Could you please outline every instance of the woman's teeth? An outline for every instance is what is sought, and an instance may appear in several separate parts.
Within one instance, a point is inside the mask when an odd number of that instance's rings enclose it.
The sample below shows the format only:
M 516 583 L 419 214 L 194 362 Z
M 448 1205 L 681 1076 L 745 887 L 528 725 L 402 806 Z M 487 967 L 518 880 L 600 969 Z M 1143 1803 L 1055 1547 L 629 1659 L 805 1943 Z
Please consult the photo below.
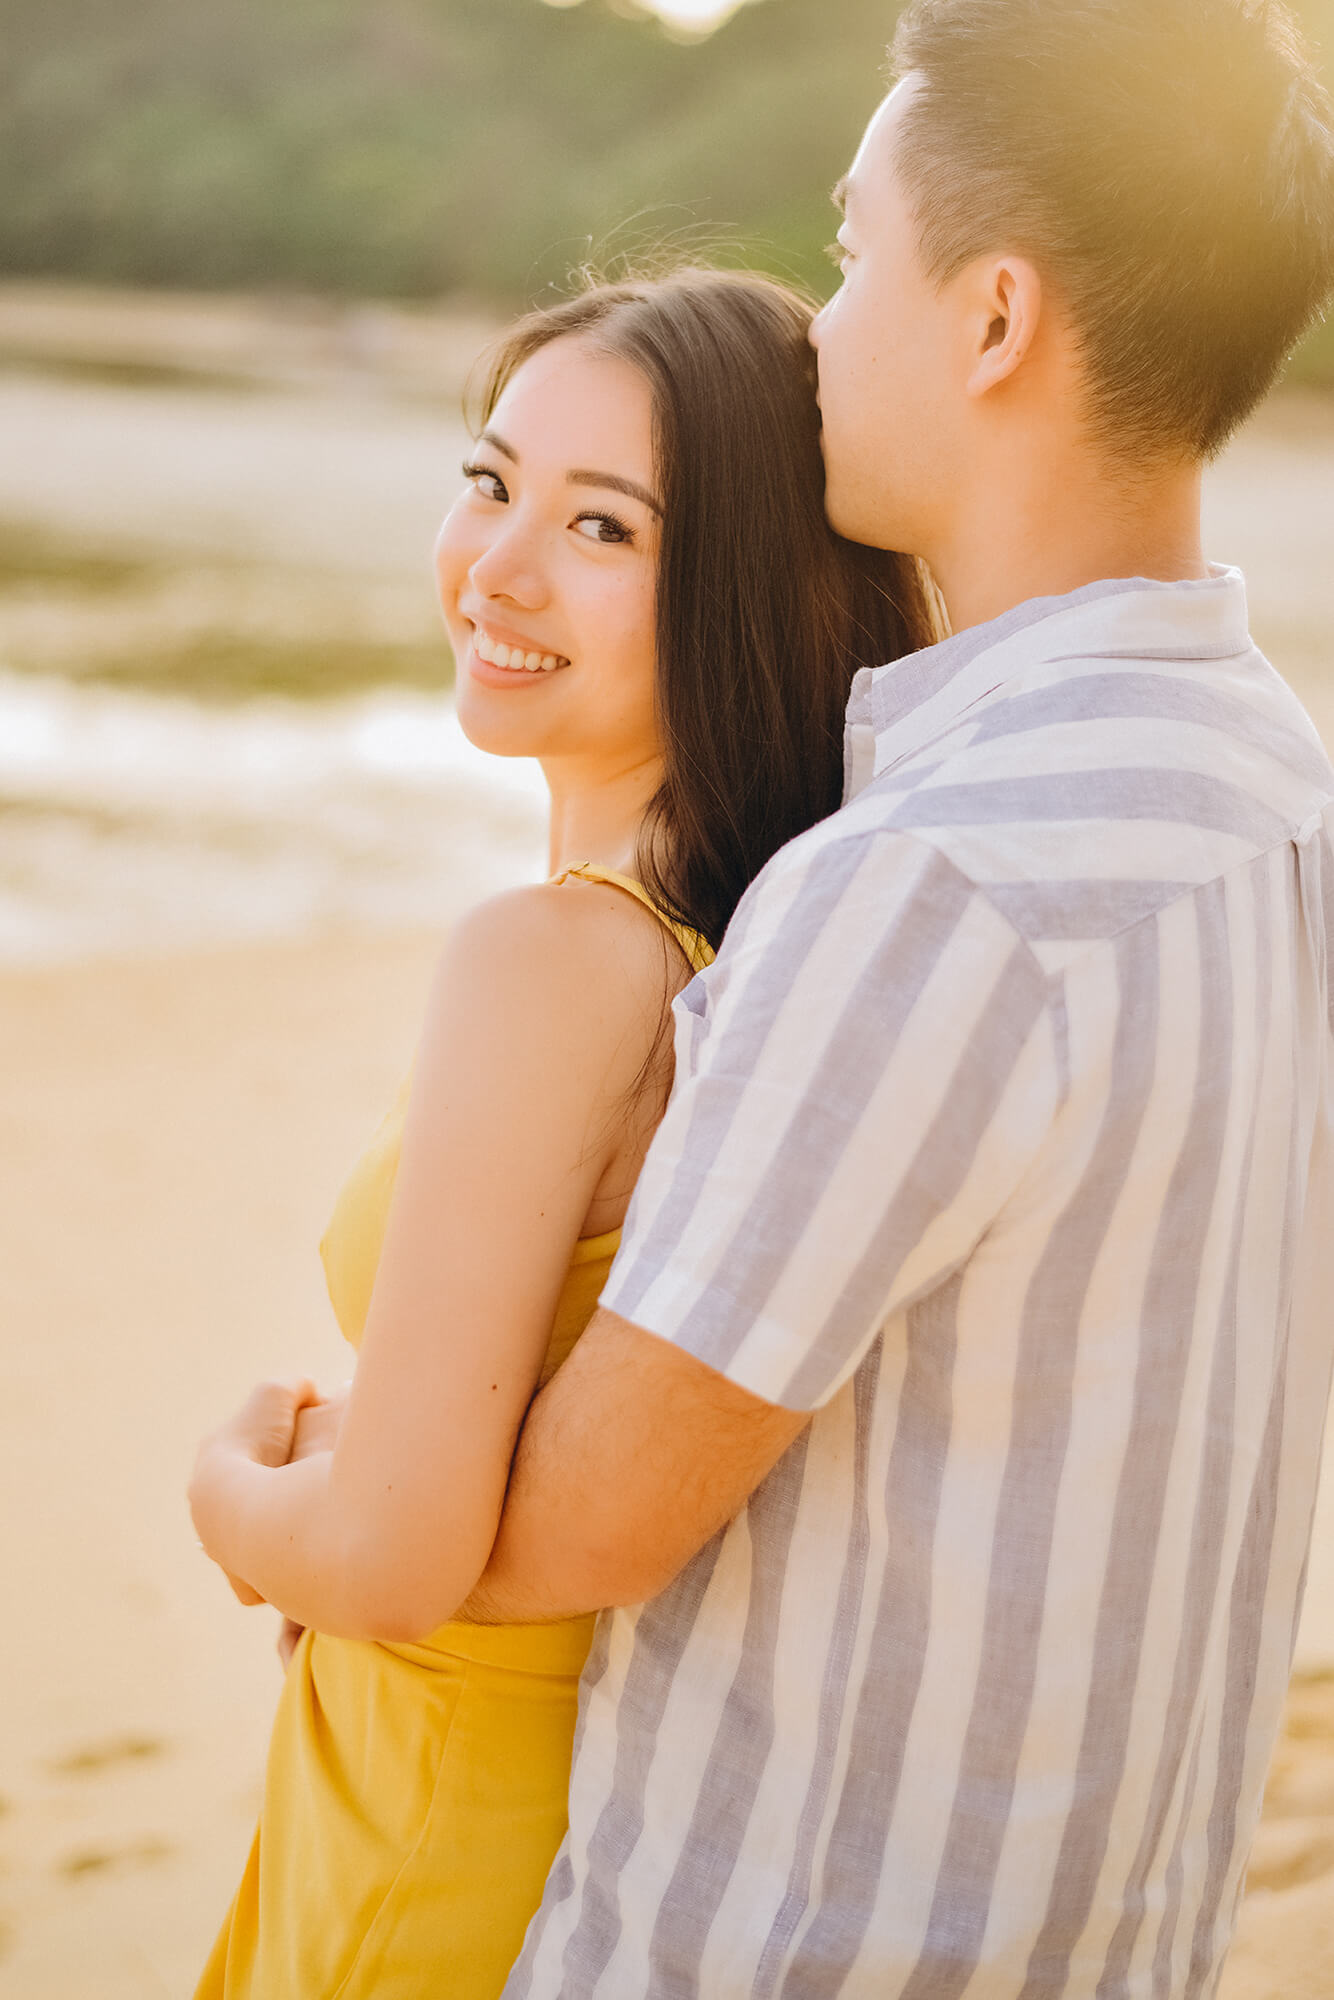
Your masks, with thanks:
M 569 663 L 563 656 L 513 647 L 492 640 L 477 628 L 474 634 L 474 648 L 480 658 L 500 667 L 531 672 L 550 672 Z

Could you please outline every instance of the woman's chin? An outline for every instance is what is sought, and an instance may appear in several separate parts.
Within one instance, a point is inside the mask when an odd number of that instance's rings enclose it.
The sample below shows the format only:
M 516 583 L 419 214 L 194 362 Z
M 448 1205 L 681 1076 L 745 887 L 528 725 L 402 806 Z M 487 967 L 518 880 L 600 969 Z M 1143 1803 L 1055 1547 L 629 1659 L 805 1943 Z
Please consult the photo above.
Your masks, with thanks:
M 513 705 L 504 694 L 497 695 L 468 681 L 462 681 L 459 686 L 456 698 L 456 716 L 463 733 L 476 748 L 490 755 L 518 758 L 541 756 L 544 747 L 537 732 L 513 711 Z

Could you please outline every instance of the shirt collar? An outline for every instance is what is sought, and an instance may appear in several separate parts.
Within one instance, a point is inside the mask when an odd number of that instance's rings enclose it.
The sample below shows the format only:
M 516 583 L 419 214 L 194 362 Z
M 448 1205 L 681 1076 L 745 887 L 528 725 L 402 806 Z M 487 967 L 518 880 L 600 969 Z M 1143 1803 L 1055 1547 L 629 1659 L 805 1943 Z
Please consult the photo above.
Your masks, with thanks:
M 1250 648 L 1246 585 L 1238 569 L 1213 566 L 1207 578 L 1173 583 L 1136 578 L 1099 581 L 1067 595 L 1029 600 L 993 620 L 882 667 L 859 671 L 852 684 L 845 729 L 845 803 L 874 778 L 953 728 L 969 710 L 1027 670 L 1065 658 L 1107 657 L 1194 661 L 1234 657 Z

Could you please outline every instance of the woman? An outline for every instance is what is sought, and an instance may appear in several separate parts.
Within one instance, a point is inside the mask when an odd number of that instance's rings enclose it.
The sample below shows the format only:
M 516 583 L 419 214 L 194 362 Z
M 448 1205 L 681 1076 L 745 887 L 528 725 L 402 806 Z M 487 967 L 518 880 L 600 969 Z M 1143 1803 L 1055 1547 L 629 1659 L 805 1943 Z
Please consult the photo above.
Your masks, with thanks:
M 484 904 L 453 932 L 436 979 L 412 1084 L 343 1194 L 323 1248 L 334 1307 L 360 1360 L 330 1451 L 293 1433 L 311 1390 L 266 1388 L 202 1449 L 190 1495 L 201 1540 L 251 1601 L 268 1600 L 301 1628 L 276 1721 L 260 1826 L 242 1887 L 199 1990 L 209 1996 L 450 1995 L 452 2000 L 491 2000 L 500 1992 L 562 1836 L 578 1677 L 592 1633 L 590 1619 L 539 1628 L 478 1629 L 459 1614 L 492 1549 L 514 1443 L 528 1402 L 583 1331 L 609 1269 L 629 1195 L 670 1084 L 669 1003 L 715 949 L 742 891 L 777 847 L 838 805 L 844 707 L 852 674 L 925 641 L 925 603 L 911 563 L 840 542 L 827 528 L 805 302 L 767 280 L 693 271 L 649 283 L 603 287 L 519 323 L 494 357 L 466 487 L 437 543 L 440 596 L 459 667 L 458 716 L 473 741 L 496 754 L 539 757 L 551 792 L 551 881 Z

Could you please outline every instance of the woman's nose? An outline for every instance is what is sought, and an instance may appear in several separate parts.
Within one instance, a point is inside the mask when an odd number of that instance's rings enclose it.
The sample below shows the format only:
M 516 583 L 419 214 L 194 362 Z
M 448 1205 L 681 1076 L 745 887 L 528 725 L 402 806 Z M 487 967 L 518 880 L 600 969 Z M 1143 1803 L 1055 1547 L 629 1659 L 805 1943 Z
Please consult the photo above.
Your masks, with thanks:
M 530 538 L 517 522 L 505 524 L 470 565 L 469 578 L 475 591 L 487 598 L 504 598 L 530 609 L 540 608 L 548 593 L 541 562 Z

